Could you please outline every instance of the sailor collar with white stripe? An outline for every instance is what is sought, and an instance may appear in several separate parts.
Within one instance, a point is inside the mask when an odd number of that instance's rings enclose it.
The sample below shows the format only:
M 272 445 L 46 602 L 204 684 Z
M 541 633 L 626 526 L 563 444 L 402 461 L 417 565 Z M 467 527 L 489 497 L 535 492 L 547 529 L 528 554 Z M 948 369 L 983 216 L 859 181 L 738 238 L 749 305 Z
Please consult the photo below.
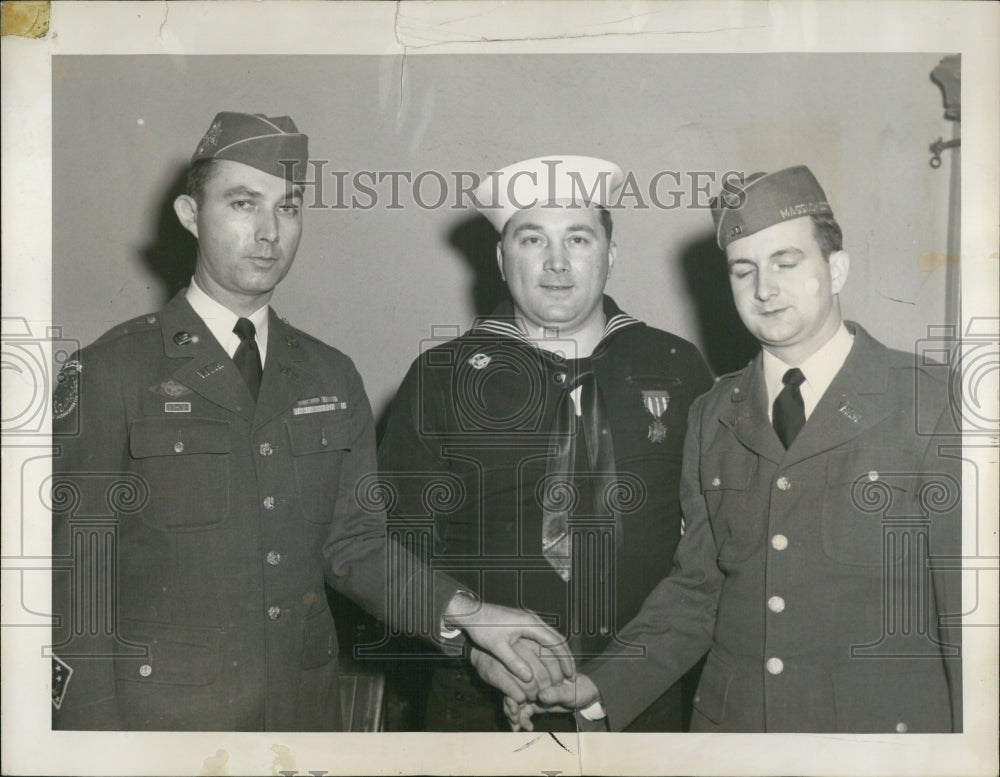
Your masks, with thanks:
M 509 300 L 500 304 L 491 317 L 477 318 L 468 334 L 481 334 L 486 333 L 515 338 L 536 348 L 536 343 L 527 336 L 527 331 L 522 320 L 515 317 L 512 304 Z M 604 345 L 613 334 L 625 328 L 643 324 L 639 320 L 621 311 L 611 297 L 604 295 L 603 305 L 606 321 L 603 333 L 596 350 Z

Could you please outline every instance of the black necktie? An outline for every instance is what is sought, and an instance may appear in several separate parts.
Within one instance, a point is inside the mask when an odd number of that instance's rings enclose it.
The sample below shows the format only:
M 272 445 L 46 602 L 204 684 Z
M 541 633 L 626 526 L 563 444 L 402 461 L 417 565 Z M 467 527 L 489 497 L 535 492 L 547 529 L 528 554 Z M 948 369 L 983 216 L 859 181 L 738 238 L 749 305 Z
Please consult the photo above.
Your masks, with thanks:
M 576 456 L 576 428 L 575 405 L 571 395 L 573 388 L 567 387 L 560 397 L 550 434 L 550 445 L 555 451 L 547 460 L 545 486 L 542 496 L 543 517 L 542 530 L 542 550 L 544 556 L 565 583 L 569 581 L 572 567 L 571 540 L 569 533 L 569 517 L 576 500 L 576 493 L 573 476 Z
M 574 510 L 603 515 L 609 492 L 615 481 L 616 473 L 613 440 L 606 410 L 593 371 L 585 370 L 565 388 L 559 402 L 550 435 L 550 444 L 556 451 L 547 460 L 545 487 L 542 494 L 543 519 L 542 532 L 543 555 L 566 583 L 570 580 L 573 562 L 569 527 L 570 515 Z M 581 413 L 577 415 L 572 393 L 579 386 Z M 577 448 L 586 461 L 577 461 Z M 619 531 L 616 535 L 616 545 L 622 541 Z
M 799 386 L 805 381 L 805 377 L 800 369 L 792 368 L 787 371 L 783 377 L 784 387 L 775 399 L 772 410 L 773 425 L 785 448 L 789 448 L 795 438 L 805 423 L 804 405 Z
M 262 375 L 262 367 L 259 350 L 255 338 L 255 326 L 248 318 L 239 318 L 233 329 L 234 333 L 238 335 L 241 341 L 234 355 L 233 360 L 243 377 L 255 401 L 258 397 Z

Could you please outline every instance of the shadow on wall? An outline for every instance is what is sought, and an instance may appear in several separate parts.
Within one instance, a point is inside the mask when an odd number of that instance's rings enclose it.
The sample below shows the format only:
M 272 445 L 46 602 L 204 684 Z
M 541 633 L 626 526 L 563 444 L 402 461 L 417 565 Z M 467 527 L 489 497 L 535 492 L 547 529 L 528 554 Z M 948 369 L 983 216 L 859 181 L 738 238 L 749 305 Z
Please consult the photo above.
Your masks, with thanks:
M 157 215 L 154 235 L 150 243 L 139 249 L 139 259 L 163 284 L 162 293 L 156 304 L 158 310 L 179 291 L 188 285 L 195 268 L 197 245 L 195 238 L 179 223 L 172 204 L 178 195 L 185 193 L 186 186 L 187 164 L 178 165 L 156 208 Z
M 681 250 L 681 263 L 687 282 L 687 290 L 695 303 L 705 358 L 714 373 L 720 375 L 741 369 L 755 356 L 759 349 L 758 343 L 746 329 L 740 319 L 733 302 L 724 256 L 718 247 L 712 235 L 692 242 Z
M 448 244 L 465 259 L 472 272 L 473 281 L 469 290 L 474 317 L 488 316 L 504 300 L 508 299 L 507 288 L 501 277 L 496 260 L 497 233 L 485 218 L 477 214 L 472 214 L 458 222 L 447 235 Z M 374 409 L 376 416 L 376 439 L 381 442 L 392 402 L 383 407 Z M 415 328 L 426 331 L 433 322 L 412 322 Z
M 474 274 L 474 281 L 471 291 L 474 313 L 476 317 L 490 315 L 500 302 L 508 298 L 506 286 L 501 277 L 496 260 L 496 247 L 498 236 L 491 224 L 484 217 L 474 214 L 458 223 L 448 235 L 449 244 L 467 261 Z

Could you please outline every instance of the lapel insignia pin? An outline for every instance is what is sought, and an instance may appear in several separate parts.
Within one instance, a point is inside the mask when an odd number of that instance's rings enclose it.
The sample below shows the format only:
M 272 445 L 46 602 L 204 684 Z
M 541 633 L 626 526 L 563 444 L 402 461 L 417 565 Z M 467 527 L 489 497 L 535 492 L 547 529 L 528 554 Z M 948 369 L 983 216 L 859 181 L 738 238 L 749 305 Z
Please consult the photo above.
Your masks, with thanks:
M 185 331 L 181 331 L 176 333 L 173 337 L 174 342 L 178 345 L 182 346 L 194 341 L 194 339 L 191 334 Z
M 293 336 L 286 336 L 285 340 L 287 345 L 291 348 L 295 348 L 299 347 L 299 343 L 297 338 Z
M 206 379 L 212 375 L 224 369 L 223 364 L 217 361 L 203 367 L 196 372 L 202 379 Z
M 468 360 L 469 365 L 478 370 L 484 369 L 491 361 L 491 357 L 483 353 L 477 353 Z
M 845 402 L 842 401 L 839 406 L 838 411 L 854 423 L 859 423 L 862 417 L 861 413 Z
M 664 390 L 642 390 L 643 405 L 654 420 L 649 425 L 647 437 L 651 443 L 661 443 L 666 439 L 667 429 L 660 417 L 668 410 L 670 399 L 669 391 Z

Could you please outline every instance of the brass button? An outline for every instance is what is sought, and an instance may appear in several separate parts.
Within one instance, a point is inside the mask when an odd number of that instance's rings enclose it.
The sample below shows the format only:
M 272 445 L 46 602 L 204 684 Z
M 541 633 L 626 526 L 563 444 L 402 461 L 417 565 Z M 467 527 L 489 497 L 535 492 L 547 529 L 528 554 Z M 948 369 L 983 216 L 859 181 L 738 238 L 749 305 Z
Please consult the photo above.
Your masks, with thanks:
M 908 725 L 904 722 L 901 721 L 896 724 L 896 733 L 906 733 L 908 730 Z
M 174 444 L 173 449 L 175 453 L 180 453 L 184 451 L 185 447 L 184 442 L 178 441 Z
M 773 675 L 778 675 L 782 673 L 784 668 L 783 662 L 780 658 L 772 657 L 767 660 L 766 664 L 766 668 L 769 673 Z
M 874 470 L 869 471 L 867 476 L 869 480 L 873 482 L 879 480 L 879 473 Z
M 272 606 L 268 608 L 267 613 L 268 617 L 272 620 L 277 620 L 281 615 L 281 608 L 277 606 Z
M 280 563 L 281 559 L 281 554 L 275 551 L 269 551 L 266 557 L 266 560 L 269 565 L 276 566 Z
M 713 487 L 717 487 L 721 486 L 721 479 L 718 477 L 714 477 L 711 482 Z
M 783 598 L 779 596 L 773 596 L 768 599 L 767 605 L 770 610 L 775 613 L 781 613 L 785 608 L 785 602 Z
M 143 677 L 149 677 L 152 673 L 152 667 L 148 664 L 144 664 L 139 667 L 139 674 Z
M 788 545 L 788 540 L 786 536 L 781 534 L 776 534 L 771 539 L 771 544 L 774 549 L 780 551 L 786 549 Z
M 274 510 L 275 506 L 275 500 L 273 496 L 268 496 L 263 499 L 263 505 L 266 510 L 270 511 Z
M 260 455 L 264 456 L 268 456 L 272 454 L 273 450 L 272 445 L 268 442 L 263 442 L 259 447 L 259 451 Z
M 792 487 L 789 481 L 786 476 L 782 476 L 777 479 L 776 484 L 779 490 L 787 491 Z

